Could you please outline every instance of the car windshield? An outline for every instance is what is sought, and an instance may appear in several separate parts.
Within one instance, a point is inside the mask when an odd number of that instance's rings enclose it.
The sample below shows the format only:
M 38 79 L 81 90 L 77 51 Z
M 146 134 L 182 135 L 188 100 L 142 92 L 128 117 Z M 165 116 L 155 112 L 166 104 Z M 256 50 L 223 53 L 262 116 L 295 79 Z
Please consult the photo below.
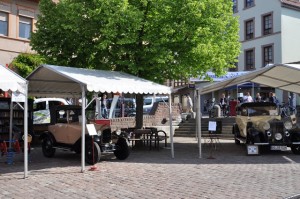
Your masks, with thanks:
M 152 101 L 152 98 L 145 98 L 144 101 L 144 103 L 142 104 L 147 105 L 151 105 Z

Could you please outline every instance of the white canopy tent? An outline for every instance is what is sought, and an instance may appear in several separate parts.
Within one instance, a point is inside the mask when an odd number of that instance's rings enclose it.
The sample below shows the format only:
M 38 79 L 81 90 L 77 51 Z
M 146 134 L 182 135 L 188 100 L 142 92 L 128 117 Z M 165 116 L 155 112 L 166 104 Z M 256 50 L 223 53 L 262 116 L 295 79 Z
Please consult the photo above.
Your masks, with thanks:
M 28 92 L 31 96 L 48 97 L 82 97 L 82 115 L 85 115 L 86 97 L 86 92 L 97 92 L 143 94 L 168 94 L 171 100 L 171 87 L 165 86 L 131 75 L 122 72 L 114 71 L 95 70 L 79 68 L 48 65 L 41 65 L 26 78 L 29 82 Z M 84 145 L 85 141 L 85 126 L 86 124 L 85 117 L 83 117 L 82 126 L 82 157 L 81 161 L 82 167 L 82 172 L 84 172 L 85 162 L 85 149 Z M 174 156 L 173 135 L 170 133 L 171 151 L 172 158 Z M 169 99 L 169 113 L 171 119 L 171 101 Z M 172 131 L 172 122 L 170 122 L 170 132 Z
M 17 91 L 23 94 L 24 94 L 24 123 L 24 178 L 26 178 L 28 174 L 28 99 L 27 101 L 28 92 L 27 94 L 28 86 L 27 81 L 23 78 L 11 70 L 1 65 L 0 66 L 0 88 L 4 91 L 9 91 L 15 92 Z M 14 107 L 9 107 L 11 108 L 10 121 L 10 140 L 12 136 L 12 108 Z
M 197 124 L 199 152 L 199 157 L 202 158 L 201 145 L 201 124 L 200 109 L 201 97 L 200 99 L 201 94 L 205 94 L 239 84 L 245 82 L 251 82 L 272 87 L 287 91 L 296 93 L 300 94 L 300 64 L 274 64 L 276 65 L 271 65 L 240 76 L 223 81 L 205 86 L 203 88 L 197 89 L 198 91 Z

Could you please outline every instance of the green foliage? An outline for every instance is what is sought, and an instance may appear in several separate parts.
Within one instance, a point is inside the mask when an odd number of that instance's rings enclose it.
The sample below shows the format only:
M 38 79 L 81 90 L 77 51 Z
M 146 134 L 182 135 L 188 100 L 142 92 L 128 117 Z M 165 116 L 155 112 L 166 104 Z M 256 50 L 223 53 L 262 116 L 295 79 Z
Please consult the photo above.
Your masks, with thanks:
M 232 16 L 232 1 L 226 0 L 124 0 L 61 0 L 56 4 L 49 0 L 40 0 L 40 13 L 37 24 L 37 31 L 32 34 L 31 43 L 33 49 L 48 59 L 48 63 L 77 67 L 114 70 L 122 71 L 158 82 L 162 82 L 167 79 L 186 79 L 192 76 L 205 76 L 207 71 L 212 70 L 218 75 L 223 75 L 227 69 L 233 66 L 240 52 L 240 45 L 238 35 L 238 20 Z
M 44 63 L 45 63 L 45 59 L 41 56 L 36 54 L 22 53 L 17 56 L 17 57 L 13 59 L 12 63 L 10 65 L 13 69 L 17 71 L 18 74 L 24 78 L 25 78 L 35 69 L 40 65 Z

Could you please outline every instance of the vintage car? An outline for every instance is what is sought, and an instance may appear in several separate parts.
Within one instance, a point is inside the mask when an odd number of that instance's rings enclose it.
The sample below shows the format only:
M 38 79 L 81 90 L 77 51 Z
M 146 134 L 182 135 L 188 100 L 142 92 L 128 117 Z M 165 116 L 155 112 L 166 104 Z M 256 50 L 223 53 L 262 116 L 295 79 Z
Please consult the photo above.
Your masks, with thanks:
M 42 141 L 42 149 L 44 156 L 49 157 L 53 157 L 57 149 L 69 150 L 77 153 L 81 153 L 81 136 L 82 132 L 81 115 L 82 106 L 68 105 L 70 106 L 55 106 L 50 109 L 51 117 L 51 123 L 48 127 L 48 131 L 43 133 L 40 137 Z M 101 153 L 113 153 L 118 159 L 122 160 L 126 159 L 129 155 L 128 137 L 126 132 L 117 131 L 111 132 L 109 125 L 97 124 L 92 121 L 94 120 L 88 120 L 87 123 L 94 124 L 97 134 L 92 136 L 89 134 L 86 128 L 85 143 L 85 160 L 87 164 L 94 164 L 100 161 Z
M 235 121 L 233 125 L 232 133 L 234 134 L 235 143 L 237 144 L 244 143 L 248 145 L 266 146 L 270 146 L 270 150 L 286 150 L 287 147 L 291 147 L 292 152 L 295 154 L 300 154 L 300 130 L 298 126 L 296 116 L 292 115 L 287 118 L 283 118 L 277 113 L 279 112 L 276 104 L 268 102 L 252 102 L 250 103 L 242 103 L 237 106 L 237 115 Z

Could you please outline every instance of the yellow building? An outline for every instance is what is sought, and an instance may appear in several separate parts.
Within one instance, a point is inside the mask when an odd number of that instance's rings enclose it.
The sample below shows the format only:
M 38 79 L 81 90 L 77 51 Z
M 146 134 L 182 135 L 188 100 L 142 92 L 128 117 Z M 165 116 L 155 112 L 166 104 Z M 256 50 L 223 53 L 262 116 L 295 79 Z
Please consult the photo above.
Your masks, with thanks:
M 37 18 L 39 12 L 38 7 L 39 0 L 0 0 L 0 64 L 4 66 L 9 64 L 19 53 L 26 52 L 30 52 L 31 48 L 29 44 L 31 32 L 35 30 L 35 25 Z

